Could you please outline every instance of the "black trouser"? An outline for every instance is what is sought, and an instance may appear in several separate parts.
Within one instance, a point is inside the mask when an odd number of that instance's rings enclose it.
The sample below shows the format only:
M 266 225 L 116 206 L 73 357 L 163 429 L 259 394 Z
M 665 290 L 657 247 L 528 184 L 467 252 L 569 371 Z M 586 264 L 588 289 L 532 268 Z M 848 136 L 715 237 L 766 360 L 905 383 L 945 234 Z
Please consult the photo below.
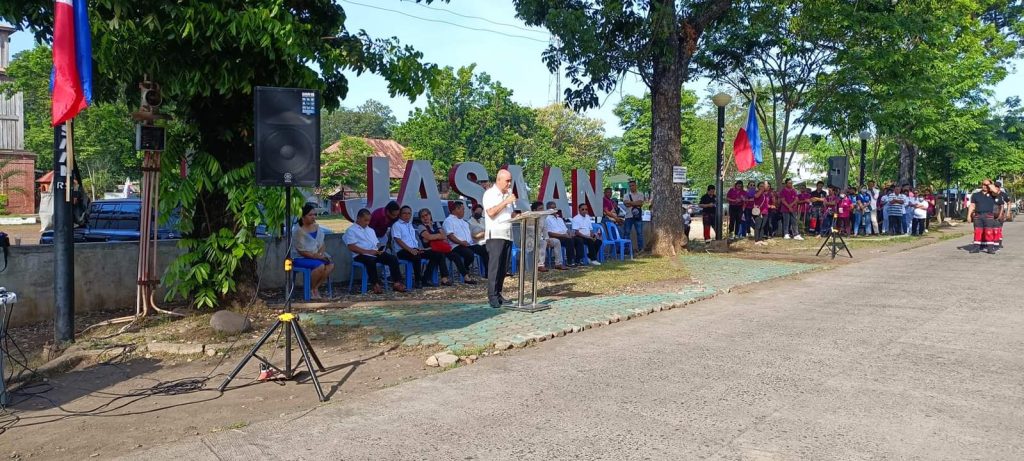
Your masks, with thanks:
M 422 285 L 427 282 L 425 277 L 433 274 L 433 270 L 441 269 L 441 276 L 448 277 L 448 271 L 444 261 L 444 255 L 428 250 L 421 250 L 418 254 L 414 255 L 406 250 L 403 249 L 398 252 L 398 257 L 403 260 L 410 261 L 412 264 L 414 277 L 413 280 L 417 283 Z M 422 270 L 422 262 L 425 258 L 428 262 L 427 271 Z
M 583 252 L 586 249 L 588 258 L 592 261 L 597 261 L 598 255 L 602 242 L 600 239 L 592 239 L 579 236 L 575 236 L 574 239 L 577 246 L 576 253 L 578 258 L 577 263 L 582 264 Z
M 913 218 L 912 225 L 912 235 L 919 236 L 923 235 L 926 227 L 926 222 L 927 218 Z
M 728 236 L 738 236 L 738 231 L 741 220 L 743 209 L 741 205 L 733 205 L 731 203 L 728 207 L 729 219 Z
M 473 263 L 475 254 L 470 247 L 453 244 L 453 251 L 449 254 L 449 258 L 454 262 L 459 273 L 464 277 L 468 274 L 469 269 Z
M 890 213 L 889 220 L 889 229 L 890 235 L 895 236 L 899 236 L 904 235 L 903 222 L 903 214 L 894 214 Z
M 399 259 L 407 261 L 411 263 L 414 276 L 413 279 L 415 283 L 422 284 L 423 280 L 422 266 L 421 262 L 424 256 L 422 251 L 417 254 L 413 254 L 408 251 L 403 249 L 398 251 L 397 255 Z
M 432 250 L 424 250 L 420 254 L 429 261 L 423 275 L 422 283 L 426 283 L 426 280 L 431 277 L 435 270 L 439 271 L 439 276 L 446 279 L 449 275 L 448 267 L 444 260 L 446 255 Z
M 484 245 L 477 244 L 468 246 L 468 250 L 474 254 L 480 257 L 481 261 L 481 269 L 486 273 L 488 266 L 489 260 L 489 256 L 486 249 Z M 472 260 L 472 256 L 467 264 L 467 268 L 471 266 Z
M 563 263 L 567 265 L 574 264 L 576 263 L 576 254 L 577 254 L 575 242 L 573 238 L 567 237 L 553 237 L 560 241 L 562 247 L 565 251 L 565 258 Z
M 382 253 L 376 257 L 362 254 L 357 255 L 353 258 L 364 265 L 368 276 L 368 282 L 372 285 L 377 285 L 381 282 L 376 266 L 378 263 L 383 264 L 389 268 L 393 280 L 399 280 L 401 275 L 397 258 L 389 253 Z
M 493 305 L 500 302 L 505 276 L 510 263 L 511 251 L 511 240 L 497 239 L 487 239 L 485 244 L 488 255 L 488 275 L 487 279 L 488 297 L 488 301 Z

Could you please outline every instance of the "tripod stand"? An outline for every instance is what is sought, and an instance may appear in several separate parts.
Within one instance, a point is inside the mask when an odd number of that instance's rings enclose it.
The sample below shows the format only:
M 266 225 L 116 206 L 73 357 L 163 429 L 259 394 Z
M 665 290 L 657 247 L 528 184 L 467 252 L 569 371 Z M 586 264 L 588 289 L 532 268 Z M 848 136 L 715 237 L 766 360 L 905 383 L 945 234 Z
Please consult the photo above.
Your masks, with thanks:
M 320 372 L 324 373 L 325 369 L 312 347 L 298 322 L 297 316 L 291 312 L 291 299 L 294 289 L 294 281 L 292 275 L 292 261 L 289 253 L 284 262 L 285 278 L 285 313 L 279 315 L 276 322 L 259 340 L 219 387 L 219 391 L 223 392 L 229 384 L 253 357 L 266 366 L 280 373 L 288 379 L 292 379 L 294 370 L 291 362 L 292 336 L 294 335 L 304 363 L 310 375 L 316 391 L 321 402 L 327 401 L 313 366 L 314 362 Z M 257 353 L 278 328 L 283 328 L 285 337 L 285 365 L 283 369 L 279 368 Z M 291 222 L 291 186 L 285 186 L 286 236 L 290 253 L 292 241 Z
M 838 216 L 837 213 L 832 213 L 832 221 L 829 234 L 824 241 L 815 256 L 820 256 L 821 253 L 827 245 L 831 254 L 831 258 L 834 259 L 841 249 L 846 251 L 850 258 L 853 258 L 852 254 L 849 249 L 845 241 L 840 234 L 839 230 L 836 228 L 836 224 Z

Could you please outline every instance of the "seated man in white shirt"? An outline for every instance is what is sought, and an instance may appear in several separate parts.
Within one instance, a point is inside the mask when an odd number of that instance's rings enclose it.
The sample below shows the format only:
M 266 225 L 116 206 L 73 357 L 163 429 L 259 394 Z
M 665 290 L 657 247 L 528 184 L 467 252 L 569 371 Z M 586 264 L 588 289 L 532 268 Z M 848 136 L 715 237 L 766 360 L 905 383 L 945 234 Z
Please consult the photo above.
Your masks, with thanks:
M 356 222 L 343 234 L 343 240 L 353 255 L 353 259 L 365 265 L 368 281 L 372 286 L 373 293 L 378 294 L 383 292 L 377 268 L 377 262 L 386 265 L 389 269 L 393 280 L 401 280 L 398 260 L 392 255 L 383 251 L 378 238 L 372 228 L 368 227 L 371 215 L 369 209 L 361 209 L 357 214 Z M 396 292 L 405 292 L 407 288 L 402 284 L 396 281 L 391 285 Z
M 393 251 L 398 258 L 412 263 L 414 278 L 414 288 L 419 289 L 427 285 L 421 261 L 426 260 L 434 267 L 444 264 L 444 255 L 431 251 L 423 247 L 412 222 L 412 209 L 408 206 L 401 206 L 398 220 L 392 226 Z
M 578 207 L 579 213 L 572 220 L 572 225 L 576 246 L 577 264 L 583 265 L 582 259 L 584 249 L 586 249 L 590 264 L 594 266 L 598 266 L 602 264 L 597 260 L 602 241 L 600 230 L 593 232 L 594 217 L 589 214 L 589 205 L 582 203 Z
M 561 251 L 556 251 L 556 261 L 561 267 L 556 267 L 560 269 L 571 267 L 575 266 L 576 256 L 576 246 L 573 237 L 559 211 L 558 213 L 545 217 L 545 227 L 549 240 L 553 239 L 558 241 L 560 246 L 565 249 L 565 256 L 566 260 L 564 264 L 561 261 Z M 547 210 L 556 210 L 557 206 L 554 201 L 550 201 L 546 204 Z
M 554 262 L 554 268 L 561 270 L 569 269 L 563 264 L 562 257 L 561 242 L 556 238 L 550 237 L 547 231 L 547 218 L 551 217 L 546 215 L 545 219 L 539 220 L 539 235 L 537 239 L 537 270 L 540 272 L 547 272 L 546 263 L 546 252 L 549 247 L 552 251 Z M 531 211 L 544 211 L 544 204 L 540 201 L 536 201 L 531 204 Z M 532 234 L 526 238 L 530 239 Z
M 480 255 L 483 268 L 488 265 L 488 255 L 485 247 L 477 244 L 471 234 L 469 223 L 464 220 L 465 214 L 465 206 L 460 200 L 452 203 L 449 216 L 443 222 L 443 228 L 452 246 L 452 253 L 462 259 L 463 267 L 470 268 L 473 264 L 475 255 Z M 463 275 L 465 284 L 475 284 L 468 272 Z

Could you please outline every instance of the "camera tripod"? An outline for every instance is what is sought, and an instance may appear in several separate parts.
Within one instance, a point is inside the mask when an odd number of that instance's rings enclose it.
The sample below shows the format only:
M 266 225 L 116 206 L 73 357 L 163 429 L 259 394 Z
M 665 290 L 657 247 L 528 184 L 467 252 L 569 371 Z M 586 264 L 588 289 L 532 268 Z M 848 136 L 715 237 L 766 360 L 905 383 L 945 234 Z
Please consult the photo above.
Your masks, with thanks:
M 836 255 L 842 250 L 846 251 L 850 258 L 853 258 L 852 254 L 845 241 L 836 227 L 836 223 L 838 219 L 837 213 L 832 213 L 832 221 L 829 234 L 824 241 L 815 256 L 820 256 L 821 253 L 827 245 L 831 254 L 831 259 L 835 259 Z
M 291 356 L 292 342 L 293 334 L 304 362 L 309 373 L 320 401 L 323 402 L 327 400 L 314 369 L 314 362 L 321 373 L 326 371 L 299 324 L 297 316 L 291 312 L 291 300 L 294 290 L 294 281 L 292 275 L 293 264 L 289 253 L 284 262 L 285 278 L 285 313 L 278 315 L 277 320 L 255 344 L 252 348 L 218 388 L 222 392 L 251 359 L 255 358 L 265 366 L 281 374 L 287 379 L 291 379 L 295 370 L 292 366 Z M 283 369 L 279 368 L 257 353 L 278 328 L 283 328 L 285 337 L 285 364 Z M 286 236 L 289 252 L 292 244 L 291 219 L 291 186 L 286 186 L 285 190 L 286 226 Z

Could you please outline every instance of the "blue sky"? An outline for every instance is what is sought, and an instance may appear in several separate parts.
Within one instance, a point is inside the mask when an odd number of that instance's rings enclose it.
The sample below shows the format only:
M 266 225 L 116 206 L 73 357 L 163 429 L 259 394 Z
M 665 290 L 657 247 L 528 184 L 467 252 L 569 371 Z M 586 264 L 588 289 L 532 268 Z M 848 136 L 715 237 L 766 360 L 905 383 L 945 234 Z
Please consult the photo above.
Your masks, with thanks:
M 514 99 L 522 104 L 537 107 L 551 103 L 555 97 L 555 80 L 540 59 L 549 39 L 546 30 L 527 27 L 516 19 L 511 1 L 487 0 L 454 0 L 450 3 L 435 2 L 429 6 L 406 0 L 338 0 L 348 14 L 347 27 L 351 30 L 365 29 L 372 37 L 396 37 L 404 44 L 410 44 L 423 53 L 425 61 L 444 66 L 458 67 L 476 63 L 478 72 L 485 72 L 514 92 Z M 421 96 L 415 104 L 404 98 L 389 98 L 385 81 L 377 76 L 365 74 L 359 77 L 349 74 L 350 91 L 343 105 L 354 107 L 369 99 L 376 99 L 391 106 L 399 120 L 405 120 L 410 110 L 425 103 Z M 602 99 L 602 107 L 587 111 L 588 116 L 604 120 L 607 135 L 621 134 L 617 119 L 611 111 L 624 94 L 642 94 L 646 88 L 635 76 L 629 75 L 621 82 L 619 90 Z M 1011 96 L 1021 96 L 1024 87 L 1023 60 L 1013 62 L 1014 73 L 995 88 L 996 99 L 1001 100 Z M 12 38 L 12 52 L 17 52 L 33 46 L 33 39 L 28 32 L 18 32 Z M 708 96 L 718 89 L 705 80 L 698 80 L 685 86 L 701 96 Z M 450 24 L 485 30 L 470 30 Z

